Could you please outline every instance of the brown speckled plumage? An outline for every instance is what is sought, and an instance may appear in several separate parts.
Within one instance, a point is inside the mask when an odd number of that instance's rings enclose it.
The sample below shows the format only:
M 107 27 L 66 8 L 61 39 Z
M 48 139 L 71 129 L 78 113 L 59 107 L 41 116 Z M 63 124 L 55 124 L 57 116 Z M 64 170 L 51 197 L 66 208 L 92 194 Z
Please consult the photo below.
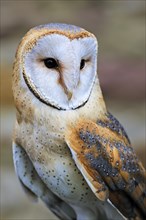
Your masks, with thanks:
M 137 219 L 139 216 L 139 219 L 143 219 L 146 214 L 146 192 L 145 185 L 146 175 L 145 170 L 140 162 L 137 157 L 127 138 L 127 134 L 125 132 L 123 128 L 120 124 L 110 113 L 105 115 L 105 120 L 97 120 L 97 124 L 91 121 L 85 120 L 82 121 L 68 132 L 67 137 L 67 141 L 74 156 L 79 164 L 78 166 L 84 176 L 89 180 L 91 185 L 94 185 L 91 188 L 98 198 L 104 201 L 108 197 L 113 204 L 120 210 L 123 215 L 130 219 Z
M 76 95 L 77 103 L 73 96 L 76 89 L 80 89 L 82 77 L 85 73 L 81 70 L 80 77 L 76 79 L 74 74 L 74 80 L 79 80 L 70 92 L 67 82 L 74 83 L 68 76 L 69 72 L 64 72 L 70 70 L 68 63 L 73 62 L 80 67 L 80 61 L 75 62 L 73 58 L 66 63 L 60 63 L 63 67 L 62 73 L 63 81 L 58 78 L 55 82 L 49 97 L 47 92 L 41 89 L 43 74 L 46 69 L 42 58 L 40 59 L 33 57 L 33 53 L 37 56 L 44 56 L 41 54 L 43 46 L 45 50 L 49 38 L 45 38 L 44 44 L 42 47 L 42 41 L 44 37 L 52 36 L 57 36 L 57 42 L 62 40 L 72 45 L 69 49 L 71 50 L 70 57 L 76 58 L 77 54 L 73 50 L 73 46 L 78 49 L 78 41 L 82 48 L 89 38 L 89 45 L 94 44 L 95 39 L 94 35 L 80 28 L 74 26 L 58 24 L 50 24 L 36 27 L 30 30 L 24 37 L 19 45 L 14 63 L 13 80 L 13 91 L 17 117 L 13 139 L 13 155 L 16 172 L 22 184 L 30 196 L 41 198 L 52 211 L 56 215 L 63 220 L 94 220 L 101 219 L 123 220 L 124 216 L 130 219 L 142 219 L 145 212 L 145 171 L 130 145 L 130 142 L 123 128 L 119 123 L 106 109 L 96 73 L 91 77 L 92 70 L 89 75 L 90 87 L 87 97 L 82 99 L 80 93 L 84 96 L 85 91 L 79 90 L 79 99 Z M 93 58 L 89 49 L 86 67 L 89 71 L 94 66 L 91 61 L 96 56 L 96 51 Z M 57 87 L 62 94 L 63 101 L 57 98 L 61 94 L 53 95 L 60 103 L 55 104 L 57 100 L 49 99 Z M 43 82 L 47 81 L 50 86 L 49 77 L 56 74 L 56 70 L 50 73 L 50 69 L 47 69 L 46 79 Z M 37 68 L 33 73 L 35 66 L 31 67 L 32 62 L 36 62 Z M 83 84 L 85 87 L 87 82 L 85 77 Z M 65 55 L 59 51 L 61 58 Z M 66 91 L 62 88 L 66 85 Z M 118 209 L 123 215 L 123 216 L 116 210 Z M 28 61 L 28 57 L 33 60 Z M 111 206 L 111 201 L 115 207 Z M 34 78 L 40 75 L 40 78 Z M 71 94 L 70 98 L 67 94 Z

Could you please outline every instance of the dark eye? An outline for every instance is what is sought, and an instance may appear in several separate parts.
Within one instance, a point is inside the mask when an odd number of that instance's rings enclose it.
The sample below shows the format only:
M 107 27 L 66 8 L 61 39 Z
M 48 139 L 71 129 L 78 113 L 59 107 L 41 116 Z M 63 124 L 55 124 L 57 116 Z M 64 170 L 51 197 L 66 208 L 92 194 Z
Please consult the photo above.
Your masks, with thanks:
M 85 60 L 83 59 L 82 58 L 80 65 L 80 70 L 84 68 L 85 64 Z
M 58 66 L 58 65 L 57 61 L 53 58 L 46 58 L 44 61 L 45 66 L 48 68 L 57 68 Z

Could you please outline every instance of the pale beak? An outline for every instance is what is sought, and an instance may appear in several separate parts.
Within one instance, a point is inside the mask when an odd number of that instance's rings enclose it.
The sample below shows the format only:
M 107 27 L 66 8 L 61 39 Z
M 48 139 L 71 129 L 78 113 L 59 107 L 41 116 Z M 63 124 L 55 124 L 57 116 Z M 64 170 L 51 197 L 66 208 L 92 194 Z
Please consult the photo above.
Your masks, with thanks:
M 71 99 L 73 94 L 71 93 L 73 92 L 71 92 L 67 90 L 66 89 L 66 94 L 68 98 L 69 102 Z

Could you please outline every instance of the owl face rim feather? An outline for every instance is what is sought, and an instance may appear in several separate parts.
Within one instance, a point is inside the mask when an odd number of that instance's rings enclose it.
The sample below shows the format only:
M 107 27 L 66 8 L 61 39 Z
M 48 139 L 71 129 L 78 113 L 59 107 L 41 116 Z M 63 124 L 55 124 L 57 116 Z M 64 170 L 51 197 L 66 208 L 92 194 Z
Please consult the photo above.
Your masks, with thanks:
M 21 74 L 23 75 L 23 79 L 30 91 L 42 102 L 46 104 L 54 107 L 61 110 L 71 110 L 76 109 L 84 105 L 89 99 L 96 76 L 97 63 L 96 59 L 97 51 L 97 41 L 94 35 L 89 32 L 75 26 L 71 25 L 65 25 L 62 29 L 62 24 L 57 24 L 57 28 L 53 27 L 53 23 L 52 26 L 47 25 L 42 27 L 37 27 L 30 30 L 24 37 L 21 43 L 21 48 L 20 52 L 18 47 L 18 51 L 21 56 Z M 55 59 L 58 64 L 58 68 L 50 68 L 50 69 L 45 66 L 44 60 L 48 58 Z M 84 66 L 80 69 L 82 60 L 86 61 L 85 62 Z

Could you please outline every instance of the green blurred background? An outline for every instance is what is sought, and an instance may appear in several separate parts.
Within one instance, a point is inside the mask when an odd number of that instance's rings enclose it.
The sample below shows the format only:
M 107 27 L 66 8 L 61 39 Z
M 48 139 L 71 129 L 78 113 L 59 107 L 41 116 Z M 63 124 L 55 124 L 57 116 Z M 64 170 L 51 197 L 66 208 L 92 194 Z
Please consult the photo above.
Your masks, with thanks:
M 13 102 L 11 87 L 11 79 L 12 67 L 16 49 L 19 42 L 22 37 L 30 28 L 40 24 L 55 22 L 61 22 L 74 24 L 82 27 L 94 33 L 97 37 L 99 45 L 98 66 L 98 72 L 103 92 L 108 108 L 120 121 L 124 126 L 127 131 L 129 136 L 136 151 L 145 166 L 146 166 L 145 157 L 145 65 L 145 1 L 141 0 L 133 0 L 121 1 L 117 0 L 109 1 L 97 0 L 99 1 L 86 0 L 64 1 L 60 0 L 56 1 L 22 0 L 18 1 L 12 0 L 1 0 L 1 71 L 0 75 L 1 79 L 1 83 L 0 87 L 1 91 L 1 173 L 1 219 L 26 220 L 38 219 L 43 220 L 47 219 L 52 220 L 56 219 L 41 202 L 35 204 L 28 200 L 21 188 L 14 172 L 12 157 L 11 141 L 12 139 L 12 131 L 15 119 L 15 110 Z

